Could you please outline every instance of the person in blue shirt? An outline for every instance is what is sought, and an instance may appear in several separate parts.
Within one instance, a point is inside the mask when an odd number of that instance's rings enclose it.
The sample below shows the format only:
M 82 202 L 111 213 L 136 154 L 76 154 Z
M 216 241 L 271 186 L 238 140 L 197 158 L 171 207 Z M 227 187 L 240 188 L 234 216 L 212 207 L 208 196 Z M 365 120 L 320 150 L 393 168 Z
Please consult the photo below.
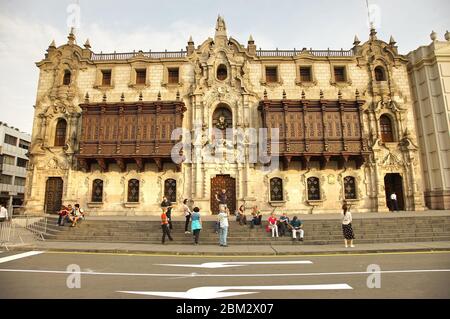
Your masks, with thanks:
M 202 228 L 202 225 L 200 213 L 200 209 L 197 207 L 196 206 L 193 210 L 193 212 L 191 218 L 191 227 L 194 238 L 194 245 L 198 245 L 199 238 L 200 232 Z
M 281 217 L 279 219 L 279 228 L 280 236 L 285 236 L 287 230 L 291 229 L 289 221 L 290 222 L 289 218 L 286 213 L 283 213 Z
M 300 236 L 299 240 L 302 241 L 303 241 L 304 235 L 303 224 L 301 220 L 296 216 L 295 215 L 290 223 L 290 224 L 292 228 L 293 241 L 297 239 L 297 234 L 298 232 Z

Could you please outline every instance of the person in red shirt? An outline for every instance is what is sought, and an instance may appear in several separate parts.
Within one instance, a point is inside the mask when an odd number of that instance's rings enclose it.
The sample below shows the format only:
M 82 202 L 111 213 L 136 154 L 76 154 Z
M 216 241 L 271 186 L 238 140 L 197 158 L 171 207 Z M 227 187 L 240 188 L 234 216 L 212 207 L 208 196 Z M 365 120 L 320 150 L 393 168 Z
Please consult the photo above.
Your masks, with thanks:
M 278 230 L 277 219 L 275 215 L 275 213 L 272 213 L 270 217 L 268 219 L 268 226 L 272 233 L 272 237 L 279 237 L 278 234 Z
M 69 214 L 69 212 L 67 208 L 63 205 L 62 204 L 61 209 L 58 213 L 59 216 L 57 224 L 59 225 L 57 226 L 64 226 L 64 222 L 66 218 Z
M 163 211 L 161 215 L 161 219 L 162 235 L 162 244 L 165 244 L 165 240 L 166 236 L 168 237 L 170 241 L 173 241 L 173 239 L 171 236 L 169 226 L 169 219 L 166 213 L 167 213 L 167 207 L 163 207 Z

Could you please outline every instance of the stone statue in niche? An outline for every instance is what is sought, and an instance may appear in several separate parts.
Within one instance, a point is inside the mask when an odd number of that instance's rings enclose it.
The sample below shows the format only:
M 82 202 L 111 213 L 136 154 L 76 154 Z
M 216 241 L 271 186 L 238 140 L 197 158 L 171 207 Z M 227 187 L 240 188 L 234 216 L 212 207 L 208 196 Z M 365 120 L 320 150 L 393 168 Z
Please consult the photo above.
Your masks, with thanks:
M 223 130 L 225 130 L 227 128 L 227 124 L 226 121 L 225 116 L 221 115 L 220 117 L 219 115 L 218 121 L 216 125 L 217 128 Z

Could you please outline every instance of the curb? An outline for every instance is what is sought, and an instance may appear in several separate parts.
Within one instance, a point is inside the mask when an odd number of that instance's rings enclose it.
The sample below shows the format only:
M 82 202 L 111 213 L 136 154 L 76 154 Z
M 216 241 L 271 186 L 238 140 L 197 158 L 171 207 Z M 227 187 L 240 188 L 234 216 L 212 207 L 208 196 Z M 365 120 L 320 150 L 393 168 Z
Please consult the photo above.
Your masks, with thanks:
M 352 249 L 342 250 L 316 251 L 302 251 L 280 252 L 273 250 L 273 252 L 238 252 L 228 251 L 219 252 L 187 251 L 183 252 L 165 251 L 157 251 L 141 250 L 137 249 L 133 250 L 123 249 L 98 249 L 82 248 L 78 249 L 50 248 L 47 249 L 42 247 L 30 246 L 26 247 L 10 247 L 9 251 L 40 250 L 44 250 L 48 252 L 73 253 L 122 254 L 129 254 L 173 256 L 255 256 L 293 256 L 312 255 L 316 256 L 325 255 L 349 255 L 372 254 L 403 253 L 417 253 L 450 252 L 450 247 L 444 248 L 409 248 L 403 249 L 399 248 L 387 249 L 362 249 L 350 250 Z

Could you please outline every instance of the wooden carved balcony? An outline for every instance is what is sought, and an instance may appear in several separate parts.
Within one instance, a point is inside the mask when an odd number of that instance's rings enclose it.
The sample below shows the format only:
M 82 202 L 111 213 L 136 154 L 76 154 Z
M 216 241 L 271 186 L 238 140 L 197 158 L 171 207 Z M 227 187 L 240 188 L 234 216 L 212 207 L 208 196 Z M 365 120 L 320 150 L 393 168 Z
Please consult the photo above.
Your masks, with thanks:
M 97 163 L 102 171 L 108 171 L 108 164 L 115 163 L 124 172 L 128 163 L 135 163 L 139 171 L 143 170 L 146 162 L 154 162 L 161 171 L 164 162 L 171 162 L 171 150 L 178 141 L 171 140 L 171 134 L 174 129 L 182 127 L 183 114 L 187 109 L 181 100 L 176 101 L 163 101 L 145 102 L 141 101 L 132 103 L 119 102 L 115 103 L 97 103 L 81 104 L 82 114 L 82 120 L 81 135 L 79 143 L 79 151 L 76 155 L 80 167 L 85 170 L 89 170 L 92 163 Z
M 338 167 L 344 167 L 349 160 L 354 160 L 358 168 L 363 164 L 369 154 L 367 140 L 364 136 L 362 129 L 362 113 L 361 108 L 365 101 L 359 100 L 323 100 L 290 100 L 286 99 L 276 100 L 263 99 L 259 106 L 263 121 L 263 127 L 268 128 L 268 149 L 272 156 L 280 156 L 286 170 L 292 160 L 301 160 L 303 170 L 307 168 L 312 160 L 320 160 L 320 167 L 324 168 L 329 161 L 334 160 L 338 161 Z M 272 128 L 279 128 L 278 153 L 270 149 L 271 140 L 270 133 Z

